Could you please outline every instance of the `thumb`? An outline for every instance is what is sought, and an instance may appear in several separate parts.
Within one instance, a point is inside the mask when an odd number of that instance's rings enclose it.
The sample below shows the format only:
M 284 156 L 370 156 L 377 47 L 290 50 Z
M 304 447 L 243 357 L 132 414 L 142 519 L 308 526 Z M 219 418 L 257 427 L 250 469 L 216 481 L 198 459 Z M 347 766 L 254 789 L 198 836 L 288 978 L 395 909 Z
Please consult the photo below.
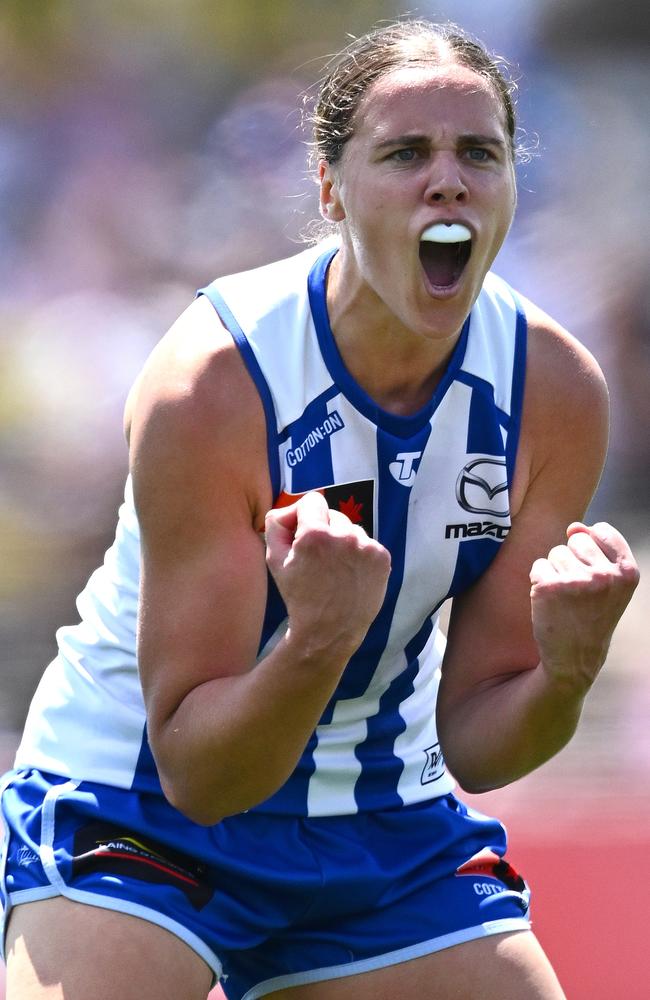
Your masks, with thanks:
M 283 564 L 291 549 L 296 532 L 298 516 L 296 501 L 288 506 L 278 509 L 272 509 L 267 512 L 265 520 L 265 537 L 267 553 L 267 561 L 270 566 Z
M 323 494 L 317 491 L 310 491 L 297 499 L 294 503 L 284 507 L 271 509 L 266 515 L 265 528 L 268 561 L 270 565 L 278 565 L 284 562 L 290 551 L 294 540 L 303 531 L 318 524 L 329 524 L 329 508 Z

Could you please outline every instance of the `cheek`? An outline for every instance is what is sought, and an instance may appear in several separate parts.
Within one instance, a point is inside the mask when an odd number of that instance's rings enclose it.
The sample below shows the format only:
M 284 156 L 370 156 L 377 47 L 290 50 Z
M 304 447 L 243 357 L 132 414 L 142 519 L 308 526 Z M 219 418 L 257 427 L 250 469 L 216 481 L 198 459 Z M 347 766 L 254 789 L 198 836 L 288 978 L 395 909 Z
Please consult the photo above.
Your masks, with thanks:
M 490 199 L 492 202 L 494 214 L 500 224 L 500 228 L 508 228 L 512 222 L 517 202 L 517 194 L 514 182 L 507 182 L 500 186 L 500 189 L 493 191 Z

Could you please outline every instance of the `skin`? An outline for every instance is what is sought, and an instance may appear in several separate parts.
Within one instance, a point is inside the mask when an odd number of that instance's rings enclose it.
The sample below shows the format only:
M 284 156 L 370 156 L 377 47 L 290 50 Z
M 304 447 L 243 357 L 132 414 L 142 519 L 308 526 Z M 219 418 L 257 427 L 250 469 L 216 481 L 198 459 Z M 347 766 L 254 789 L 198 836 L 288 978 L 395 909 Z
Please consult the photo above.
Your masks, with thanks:
M 369 90 L 357 113 L 357 130 L 335 166 L 320 161 L 321 209 L 326 218 L 339 224 L 343 247 L 331 265 L 327 307 L 337 343 L 348 368 L 378 402 L 394 412 L 411 412 L 427 401 L 452 352 L 465 319 L 481 289 L 482 281 L 510 227 L 516 203 L 514 170 L 501 107 L 490 85 L 470 70 L 454 65 L 443 68 L 406 68 L 383 77 Z M 419 256 L 420 235 L 430 224 L 449 221 L 463 222 L 472 232 L 472 256 L 457 286 L 444 292 L 432 290 L 425 280 Z
M 280 511 L 272 511 L 262 404 L 237 351 L 206 299 L 194 302 L 157 347 L 130 395 L 126 418 L 137 509 L 142 533 L 142 586 L 138 652 L 151 741 L 165 793 L 175 805 L 198 823 L 212 823 L 264 800 L 289 776 L 347 663 L 381 606 L 390 568 L 389 553 L 313 494 Z M 490 568 L 470 590 L 454 600 L 438 708 L 439 731 L 446 759 L 462 786 L 472 791 L 497 787 L 527 773 L 560 749 L 575 730 L 584 698 L 604 662 L 611 634 L 635 587 L 639 574 L 625 539 L 609 525 L 580 522 L 600 475 L 607 444 L 607 393 L 601 372 L 588 351 L 529 302 L 529 356 L 520 447 L 512 495 L 513 527 Z M 501 107 L 489 84 L 464 67 L 448 66 L 392 72 L 372 85 L 358 113 L 357 128 L 338 165 L 320 167 L 322 213 L 339 227 L 343 246 L 332 264 L 327 296 L 333 332 L 346 364 L 368 394 L 391 413 L 414 413 L 436 385 L 481 283 L 511 223 L 517 195 Z M 170 969 L 168 933 L 136 919 L 58 900 L 18 906 L 9 928 L 8 999 L 152 996 L 150 967 Z M 474 941 L 388 969 L 278 993 L 300 1000 L 403 998 L 510 1000 L 562 1000 L 562 989 L 531 932 L 517 932 Z M 456 286 L 443 292 L 430 287 L 418 259 L 419 236 L 428 225 L 441 220 L 463 221 L 473 230 L 473 250 L 468 266 Z M 287 605 L 290 628 L 271 653 L 253 670 L 266 598 L 266 560 Z M 206 966 L 176 941 L 183 955 L 180 979 L 169 970 L 170 996 L 206 997 Z M 125 975 L 114 984 L 93 960 L 104 941 L 113 940 Z M 124 959 L 120 940 L 141 941 L 151 960 Z M 266 556 L 259 532 L 266 528 Z

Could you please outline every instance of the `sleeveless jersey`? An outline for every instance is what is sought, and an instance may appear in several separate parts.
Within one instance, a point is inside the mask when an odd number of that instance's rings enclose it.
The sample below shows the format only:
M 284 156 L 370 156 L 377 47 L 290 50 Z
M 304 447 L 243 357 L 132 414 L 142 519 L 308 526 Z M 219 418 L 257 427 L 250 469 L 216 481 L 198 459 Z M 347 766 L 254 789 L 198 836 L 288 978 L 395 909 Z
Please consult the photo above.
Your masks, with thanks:
M 341 359 L 328 320 L 325 291 L 327 269 L 337 247 L 320 247 L 254 270 L 221 278 L 202 290 L 233 337 L 261 397 L 266 418 L 269 468 L 276 506 L 314 488 L 323 492 L 330 506 L 344 512 L 391 551 L 392 567 L 384 604 L 359 649 L 351 659 L 292 776 L 258 811 L 297 815 L 331 815 L 394 807 L 449 793 L 455 783 L 445 767 L 436 732 L 435 709 L 444 641 L 437 624 L 442 603 L 466 589 L 490 565 L 510 527 L 509 496 L 519 436 L 525 364 L 526 320 L 515 293 L 496 275 L 488 274 L 442 378 L 427 406 L 411 416 L 398 416 L 382 410 L 354 381 Z M 146 734 L 145 710 L 138 678 L 135 645 L 139 571 L 139 531 L 129 480 L 114 544 L 78 599 L 81 624 L 57 631 L 59 654 L 46 670 L 33 701 L 15 764 L 113 785 L 161 792 Z M 270 575 L 259 657 L 267 655 L 286 629 L 286 610 Z

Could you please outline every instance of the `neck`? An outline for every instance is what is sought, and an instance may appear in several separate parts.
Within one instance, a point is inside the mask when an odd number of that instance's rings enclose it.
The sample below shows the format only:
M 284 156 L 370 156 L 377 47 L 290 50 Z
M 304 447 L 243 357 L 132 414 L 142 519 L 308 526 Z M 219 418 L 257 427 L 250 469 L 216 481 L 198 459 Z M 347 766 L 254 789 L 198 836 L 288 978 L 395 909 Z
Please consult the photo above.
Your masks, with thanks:
M 460 335 L 460 331 L 449 337 L 435 339 L 420 335 L 402 324 L 373 290 L 363 281 L 343 273 L 340 251 L 330 265 L 327 282 L 327 306 L 333 336 L 346 367 L 355 380 L 382 409 L 398 415 L 410 415 L 426 405 L 442 377 Z

